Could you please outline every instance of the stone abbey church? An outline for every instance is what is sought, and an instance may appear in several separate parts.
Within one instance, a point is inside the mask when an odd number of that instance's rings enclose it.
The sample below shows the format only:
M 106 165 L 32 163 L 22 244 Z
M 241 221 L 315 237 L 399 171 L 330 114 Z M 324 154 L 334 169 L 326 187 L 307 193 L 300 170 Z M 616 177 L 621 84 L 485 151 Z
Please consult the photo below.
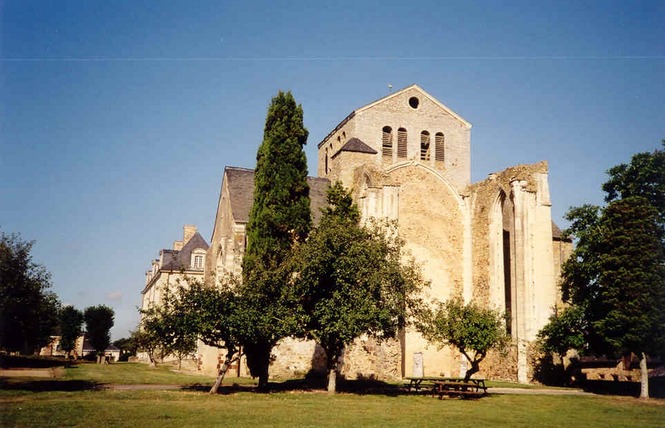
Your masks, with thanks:
M 456 295 L 507 313 L 507 329 L 514 341 L 509 352 L 491 354 L 481 365 L 481 375 L 527 382 L 532 378 L 533 341 L 559 303 L 558 281 L 561 264 L 573 249 L 552 221 L 547 162 L 516 166 L 491 174 L 481 182 L 471 183 L 470 158 L 471 124 L 415 84 L 351 112 L 318 145 L 318 177 L 309 177 L 313 220 L 317 222 L 330 183 L 340 181 L 351 190 L 364 218 L 385 218 L 397 221 L 399 234 L 431 285 L 426 292 L 427 299 L 443 301 Z M 359 340 L 345 352 L 342 372 L 345 376 L 392 379 L 413 375 L 414 364 L 427 375 L 461 376 L 466 369 L 465 359 L 454 349 L 428 344 L 416 331 L 408 330 L 392 341 L 379 343 L 369 338 Z M 215 222 L 210 245 L 197 241 L 198 249 L 190 248 L 190 255 L 206 249 L 204 268 L 197 271 L 211 284 L 228 273 L 239 274 L 246 241 L 245 229 L 253 199 L 253 170 L 226 166 L 223 176 Z M 322 352 L 312 343 L 288 339 L 280 343 L 274 351 L 276 358 L 270 370 L 272 376 L 294 376 L 325 367 Z M 219 359 L 219 350 L 199 349 L 199 369 L 214 371 Z M 159 261 L 155 262 L 143 293 L 145 306 L 153 299 L 147 298 L 158 286 Z M 242 363 L 237 372 L 246 373 Z

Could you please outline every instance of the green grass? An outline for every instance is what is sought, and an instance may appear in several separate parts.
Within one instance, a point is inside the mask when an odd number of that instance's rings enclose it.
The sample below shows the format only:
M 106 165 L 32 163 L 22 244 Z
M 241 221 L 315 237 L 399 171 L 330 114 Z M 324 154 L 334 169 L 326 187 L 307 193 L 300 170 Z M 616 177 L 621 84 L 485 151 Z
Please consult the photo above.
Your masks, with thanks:
M 208 386 L 212 378 L 170 372 L 165 368 L 150 369 L 141 364 L 116 364 L 101 366 L 84 364 L 67 370 L 65 376 L 58 380 L 20 379 L 4 380 L 0 392 L 0 427 L 86 426 L 153 427 L 265 426 L 332 427 L 414 427 L 446 426 L 451 427 L 486 426 L 491 427 L 567 427 L 660 427 L 665 420 L 665 400 L 652 400 L 645 402 L 633 398 L 601 396 L 492 395 L 477 400 L 437 399 L 429 396 L 343 393 L 331 396 L 321 391 L 305 392 L 290 390 L 266 394 L 225 388 L 226 393 L 212 396 L 203 391 L 187 389 L 162 391 L 132 390 L 128 391 L 91 389 L 99 383 L 146 384 L 170 384 L 189 385 L 200 382 Z
M 151 369 L 146 364 L 138 363 L 116 363 L 105 365 L 90 363 L 80 363 L 66 369 L 64 379 L 71 380 L 83 380 L 106 384 L 169 384 L 186 385 L 198 383 L 211 384 L 215 381 L 214 377 L 182 372 L 179 373 L 171 370 L 173 366 L 165 365 L 160 365 Z
M 635 399 L 622 399 L 603 397 L 561 397 L 498 395 L 476 400 L 440 400 L 425 396 L 399 396 L 342 394 L 332 397 L 322 393 L 283 393 L 259 394 L 250 392 L 212 396 L 206 393 L 177 391 L 82 391 L 78 392 L 51 392 L 5 399 L 0 393 L 0 426 L 133 426 L 149 427 L 212 426 L 296 426 L 341 427 L 350 426 L 419 427 L 440 426 L 460 427 L 467 426 L 555 427 L 568 426 L 593 427 L 637 427 L 662 426 L 665 419 L 664 405 L 644 404 Z

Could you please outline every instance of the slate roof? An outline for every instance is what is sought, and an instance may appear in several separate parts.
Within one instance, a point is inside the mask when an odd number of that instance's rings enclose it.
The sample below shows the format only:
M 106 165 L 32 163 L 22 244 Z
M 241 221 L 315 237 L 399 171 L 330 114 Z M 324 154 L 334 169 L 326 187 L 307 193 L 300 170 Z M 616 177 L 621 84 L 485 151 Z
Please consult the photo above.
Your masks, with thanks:
M 372 154 L 377 154 L 378 152 L 369 146 L 361 140 L 355 137 L 353 137 L 346 142 L 332 158 L 336 157 L 339 153 L 344 152 L 352 152 Z
M 226 167 L 225 174 L 227 182 L 226 184 L 229 190 L 231 207 L 235 222 L 247 223 L 249 219 L 249 213 L 253 203 L 254 181 L 254 170 L 250 169 L 233 167 Z M 327 190 L 330 185 L 329 180 L 325 178 L 311 177 L 307 177 L 307 181 L 310 188 L 310 207 L 314 224 L 317 224 L 321 216 L 321 208 L 326 207 L 326 198 Z
M 192 236 L 188 242 L 183 247 L 180 251 L 170 250 L 162 250 L 165 256 L 169 252 L 171 253 L 169 262 L 165 260 L 161 269 L 170 270 L 190 269 L 191 255 L 192 251 L 199 248 L 206 250 L 210 247 L 198 231 L 196 234 Z

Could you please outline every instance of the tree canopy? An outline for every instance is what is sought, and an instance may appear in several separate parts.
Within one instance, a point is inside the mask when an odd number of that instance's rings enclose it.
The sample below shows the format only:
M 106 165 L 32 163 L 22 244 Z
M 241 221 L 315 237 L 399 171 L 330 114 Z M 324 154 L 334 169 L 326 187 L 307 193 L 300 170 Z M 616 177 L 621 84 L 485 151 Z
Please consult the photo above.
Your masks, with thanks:
M 282 338 L 292 333 L 295 324 L 289 303 L 285 300 L 284 287 L 289 276 L 283 265 L 294 243 L 306 239 L 311 225 L 311 219 L 306 157 L 303 149 L 309 134 L 303 123 L 303 109 L 296 102 L 291 93 L 280 91 L 272 100 L 267 113 L 263 141 L 258 151 L 254 180 L 254 200 L 250 213 L 247 228 L 247 245 L 243 260 L 243 280 L 240 286 L 246 313 L 253 320 L 245 349 L 248 365 L 252 374 L 259 377 L 259 388 L 267 386 L 269 366 L 272 348 Z
M 164 314 L 163 309 L 158 309 L 152 313 L 164 315 L 148 317 L 145 321 L 145 328 L 166 339 L 163 345 L 167 353 L 174 351 L 173 344 L 177 342 L 174 338 L 174 331 L 180 331 L 183 338 L 187 338 L 195 344 L 196 339 L 200 339 L 204 344 L 226 350 L 225 360 L 218 373 L 218 377 L 210 392 L 215 393 L 223 380 L 227 370 L 231 363 L 240 357 L 240 347 L 247 339 L 246 331 L 251 328 L 253 321 L 245 310 L 242 297 L 238 295 L 238 284 L 235 278 L 228 278 L 215 287 L 209 287 L 197 281 L 190 280 L 187 285 L 178 287 L 174 294 L 169 298 L 168 313 Z
M 630 163 L 617 165 L 608 170 L 609 179 L 603 184 L 602 188 L 606 193 L 605 201 L 609 202 L 634 196 L 641 196 L 647 199 L 650 205 L 654 207 L 660 214 L 660 222 L 665 224 L 665 138 L 662 142 L 663 149 L 647 152 L 638 153 L 633 156 Z
M 565 232 L 576 239 L 576 247 L 571 258 L 564 263 L 562 271 L 562 297 L 571 307 L 545 327 L 541 335 L 549 349 L 556 349 L 560 353 L 567 347 L 579 346 L 579 334 L 583 336 L 585 344 L 579 351 L 612 357 L 634 353 L 640 358 L 642 387 L 641 396 L 648 397 L 647 356 L 665 356 L 665 230 L 665 152 L 661 150 L 635 154 L 630 163 L 619 165 L 608 170 L 609 179 L 603 186 L 608 204 L 604 207 L 586 205 L 569 210 L 566 217 L 572 224 Z M 572 338 L 561 335 L 561 330 L 570 332 Z
M 6 234 L 0 231 L 0 349 L 27 354 L 35 352 L 41 347 L 48 343 L 58 324 L 58 313 L 60 304 L 56 295 L 50 291 L 51 285 L 50 275 L 43 266 L 33 262 L 31 253 L 34 242 L 29 242 L 22 240 L 19 234 Z
M 507 338 L 505 333 L 504 316 L 497 311 L 481 307 L 472 302 L 465 305 L 460 298 L 453 298 L 443 303 L 439 302 L 435 309 L 427 309 L 422 312 L 418 329 L 428 341 L 442 345 L 450 345 L 456 347 L 465 357 L 471 366 L 466 372 L 465 381 L 469 380 L 473 374 L 479 371 L 481 363 L 491 349 L 500 349 L 505 345 Z
M 86 308 L 84 312 L 84 318 L 86 326 L 86 336 L 90 344 L 95 350 L 98 356 L 103 356 L 105 350 L 110 344 L 110 330 L 114 324 L 114 313 L 113 309 L 105 305 L 99 305 Z M 102 362 L 101 357 L 98 361 Z
M 146 340 L 155 337 L 162 357 L 169 355 L 176 356 L 180 369 L 183 358 L 196 352 L 196 333 L 197 323 L 195 317 L 195 310 L 190 310 L 185 301 L 185 287 L 180 286 L 175 293 L 167 289 L 160 305 L 151 307 L 146 310 L 142 311 L 142 319 L 143 329 L 147 332 L 147 336 L 142 339 Z
M 335 392 L 336 384 L 337 363 L 345 347 L 363 334 L 381 339 L 394 337 L 400 328 L 404 327 L 410 310 L 418 306 L 417 294 L 424 284 L 414 264 L 401 264 L 402 254 L 401 244 L 391 229 L 377 225 L 361 226 L 359 212 L 350 195 L 340 183 L 335 183 L 328 191 L 328 206 L 325 210 L 319 226 L 311 233 L 307 241 L 298 247 L 293 256 L 295 263 L 294 295 L 300 304 L 304 336 L 314 340 L 326 351 L 329 374 L 328 392 Z
M 83 313 L 72 306 L 68 305 L 61 309 L 59 315 L 60 345 L 63 351 L 69 355 L 76 345 L 76 341 L 81 334 L 82 330 L 82 326 L 84 319 Z

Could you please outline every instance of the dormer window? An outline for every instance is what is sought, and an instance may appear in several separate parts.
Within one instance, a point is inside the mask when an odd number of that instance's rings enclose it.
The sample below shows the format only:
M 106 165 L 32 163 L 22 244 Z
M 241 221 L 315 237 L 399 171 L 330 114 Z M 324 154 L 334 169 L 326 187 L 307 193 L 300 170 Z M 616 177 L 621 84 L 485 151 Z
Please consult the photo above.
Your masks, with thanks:
M 205 257 L 205 250 L 199 248 L 192 251 L 191 260 L 191 267 L 194 269 L 200 270 L 204 269 Z

